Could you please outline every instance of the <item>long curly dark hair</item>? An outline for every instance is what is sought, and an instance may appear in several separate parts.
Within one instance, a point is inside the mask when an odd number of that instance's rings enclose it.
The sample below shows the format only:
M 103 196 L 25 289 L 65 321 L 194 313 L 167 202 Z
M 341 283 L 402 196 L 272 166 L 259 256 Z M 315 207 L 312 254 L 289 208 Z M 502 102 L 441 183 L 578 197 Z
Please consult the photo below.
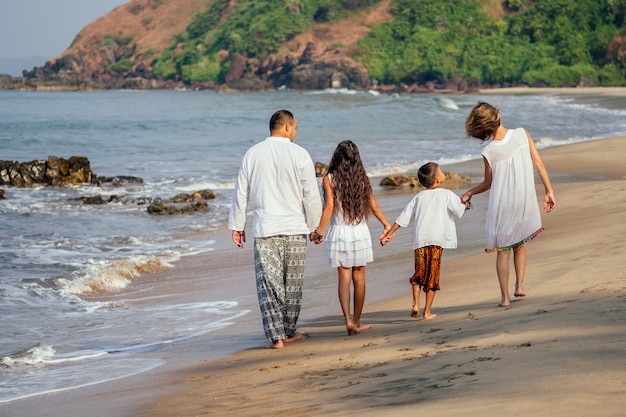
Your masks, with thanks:
M 371 212 L 370 201 L 370 197 L 372 193 L 371 183 L 365 172 L 359 152 L 358 148 L 351 140 L 346 140 L 339 143 L 333 154 L 329 166 L 328 171 L 333 189 L 335 202 L 335 210 L 340 208 L 343 212 L 344 221 L 348 224 L 357 224 L 367 219 Z

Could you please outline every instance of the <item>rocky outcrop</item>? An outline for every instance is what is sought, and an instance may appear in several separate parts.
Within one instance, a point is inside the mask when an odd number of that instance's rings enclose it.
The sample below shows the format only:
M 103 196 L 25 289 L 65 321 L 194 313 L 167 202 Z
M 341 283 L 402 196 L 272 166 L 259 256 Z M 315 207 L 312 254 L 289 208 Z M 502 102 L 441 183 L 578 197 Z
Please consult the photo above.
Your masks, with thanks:
M 382 179 L 379 185 L 387 187 L 401 187 L 406 186 L 423 188 L 419 182 L 416 176 L 413 176 L 405 174 L 396 174 L 394 175 L 390 175 Z M 471 183 L 471 178 L 466 175 L 461 175 L 451 172 L 444 172 L 446 177 L 445 184 L 445 188 L 458 188 L 470 185 Z
M 316 57 L 314 51 L 319 47 L 313 42 L 309 42 L 301 55 L 290 54 L 284 57 L 274 56 L 268 58 L 258 69 L 259 76 L 278 88 L 283 86 L 291 89 L 308 90 L 319 90 L 331 88 L 365 89 L 371 84 L 367 69 L 350 58 L 342 56 L 320 59 Z
M 160 198 L 142 197 L 144 198 L 133 198 L 127 195 L 112 195 L 105 198 L 101 195 L 80 197 L 76 200 L 88 205 L 103 205 L 113 203 L 128 205 L 148 205 L 147 210 L 148 214 L 153 215 L 173 215 L 180 214 L 201 213 L 209 211 L 209 207 L 206 201 L 217 198 L 217 193 L 212 190 L 206 189 L 189 194 L 183 193 L 175 196 L 168 200 L 164 200 Z
M 390 175 L 382 179 L 379 185 L 387 187 L 399 187 L 403 186 L 418 187 L 419 183 L 416 176 L 412 176 L 405 174 L 393 174 L 395 175 Z
M 77 91 L 99 89 L 156 89 L 167 88 L 168 83 L 147 77 L 144 73 L 129 72 L 121 74 L 99 68 L 91 68 L 88 62 L 84 62 L 72 54 L 68 54 L 55 61 L 49 61 L 42 67 L 37 67 L 28 72 L 24 71 L 22 78 L 14 80 L 12 85 L 22 88 L 41 90 L 73 90 Z
M 66 160 L 55 156 L 49 156 L 47 160 L 35 160 L 28 162 L 0 161 L 0 185 L 7 185 L 17 187 L 30 187 L 51 185 L 56 186 L 83 184 L 93 184 L 101 187 L 105 186 L 118 187 L 130 184 L 143 184 L 143 178 L 129 176 L 99 177 L 91 171 L 89 161 L 86 157 L 74 156 Z M 85 196 L 75 199 L 87 205 L 102 205 L 110 203 L 119 203 L 127 205 L 148 205 L 147 212 L 152 215 L 184 214 L 209 211 L 206 201 L 217 198 L 217 193 L 209 189 L 205 189 L 189 194 L 183 193 L 175 196 L 168 200 L 149 197 L 135 198 L 128 195 L 112 195 L 105 197 L 101 195 Z M 5 190 L 0 188 L 0 199 L 4 199 Z
M 0 90 L 3 89 L 7 89 L 11 88 L 16 81 L 13 77 L 7 74 L 0 74 Z
M 204 201 L 198 201 L 188 204 L 179 205 L 173 204 L 169 204 L 159 199 L 157 199 L 148 207 L 147 212 L 151 215 L 173 215 L 180 214 L 201 213 L 209 211 L 208 204 Z
M 68 159 L 59 158 L 55 156 L 49 156 L 47 160 L 36 160 L 22 163 L 11 161 L 0 161 L 0 185 L 10 185 L 18 187 L 30 187 L 46 185 L 63 185 L 93 183 L 96 176 L 91 170 L 89 160 L 81 156 L 73 156 Z

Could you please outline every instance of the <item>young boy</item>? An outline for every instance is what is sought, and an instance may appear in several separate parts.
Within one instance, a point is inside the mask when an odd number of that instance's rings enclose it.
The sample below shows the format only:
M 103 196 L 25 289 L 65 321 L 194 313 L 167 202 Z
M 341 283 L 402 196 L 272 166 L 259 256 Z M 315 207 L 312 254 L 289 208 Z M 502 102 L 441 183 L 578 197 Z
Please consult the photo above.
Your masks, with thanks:
M 420 289 L 424 290 L 426 300 L 423 315 L 424 320 L 428 320 L 437 316 L 430 311 L 435 295 L 435 291 L 439 290 L 440 266 L 443 248 L 457 248 L 455 217 L 460 219 L 465 211 L 470 207 L 470 202 L 463 203 L 460 197 L 450 190 L 440 188 L 445 179 L 445 175 L 437 163 L 429 162 L 418 169 L 418 179 L 421 185 L 427 189 L 415 195 L 396 220 L 390 230 L 380 238 L 383 245 L 390 241 L 399 227 L 408 227 L 411 220 L 415 220 L 414 238 L 413 243 L 415 263 L 415 271 L 410 280 L 413 290 L 413 307 L 410 315 L 416 318 L 420 316 Z

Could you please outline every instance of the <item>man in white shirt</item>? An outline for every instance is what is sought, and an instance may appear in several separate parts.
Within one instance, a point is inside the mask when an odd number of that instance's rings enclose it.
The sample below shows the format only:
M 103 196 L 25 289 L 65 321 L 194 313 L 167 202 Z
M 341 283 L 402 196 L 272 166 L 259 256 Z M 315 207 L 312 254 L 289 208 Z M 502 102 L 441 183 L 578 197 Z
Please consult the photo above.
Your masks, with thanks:
M 286 110 L 278 110 L 270 119 L 270 136 L 247 151 L 242 160 L 233 197 L 228 226 L 232 231 L 232 241 L 239 247 L 243 247 L 245 236 L 246 211 L 249 203 L 253 213 L 254 256 L 257 291 L 265 335 L 271 342 L 268 348 L 281 349 L 285 343 L 303 339 L 306 335 L 295 332 L 301 306 L 306 250 L 306 238 L 318 225 L 321 217 L 322 207 L 313 161 L 306 150 L 293 143 L 297 130 L 297 121 L 293 114 Z

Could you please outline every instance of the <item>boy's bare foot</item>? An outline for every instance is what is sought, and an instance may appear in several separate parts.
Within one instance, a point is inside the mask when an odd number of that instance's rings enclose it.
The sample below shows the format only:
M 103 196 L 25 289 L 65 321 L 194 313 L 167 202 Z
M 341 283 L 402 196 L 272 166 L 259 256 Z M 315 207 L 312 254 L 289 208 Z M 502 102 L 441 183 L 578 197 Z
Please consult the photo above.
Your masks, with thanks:
M 283 341 L 286 343 L 288 343 L 306 339 L 310 337 L 310 335 L 306 333 L 300 333 L 298 332 L 293 335 L 293 336 L 285 338 Z
M 424 320 L 429 320 L 435 318 L 437 315 L 433 313 L 429 314 L 426 314 L 425 312 L 423 319 Z
M 499 307 L 503 307 L 505 308 L 510 307 L 510 302 L 500 302 L 502 303 L 498 304 Z
M 521 285 L 516 285 L 515 288 L 514 296 L 517 297 L 523 297 L 526 295 L 524 290 L 524 286 L 523 284 Z
M 411 311 L 411 317 L 413 317 L 417 318 L 420 316 L 420 312 L 419 308 L 420 308 L 419 304 L 414 304 Z

